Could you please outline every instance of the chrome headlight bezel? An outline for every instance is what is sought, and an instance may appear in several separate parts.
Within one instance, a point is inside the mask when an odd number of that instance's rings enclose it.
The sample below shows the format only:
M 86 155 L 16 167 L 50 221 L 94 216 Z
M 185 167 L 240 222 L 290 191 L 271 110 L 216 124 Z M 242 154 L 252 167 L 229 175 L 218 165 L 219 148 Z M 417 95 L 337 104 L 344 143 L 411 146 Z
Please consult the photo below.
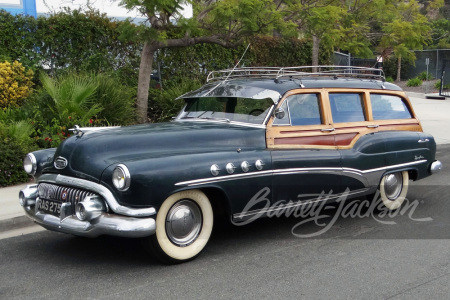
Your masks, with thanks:
M 127 191 L 129 188 L 131 184 L 131 176 L 129 171 L 127 167 L 123 164 L 120 164 L 114 168 L 112 175 L 112 182 L 115 188 L 120 191 Z
M 36 158 L 33 153 L 28 153 L 24 159 L 23 162 L 23 166 L 26 173 L 33 176 L 36 174 L 37 168 L 37 162 Z

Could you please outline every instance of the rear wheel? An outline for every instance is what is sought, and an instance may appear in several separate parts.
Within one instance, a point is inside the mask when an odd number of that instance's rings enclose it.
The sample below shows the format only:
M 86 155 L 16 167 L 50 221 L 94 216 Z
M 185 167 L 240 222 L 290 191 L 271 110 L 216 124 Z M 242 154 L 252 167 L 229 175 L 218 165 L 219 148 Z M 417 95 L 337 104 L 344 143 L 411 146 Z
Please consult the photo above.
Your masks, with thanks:
M 158 212 L 156 220 L 156 234 L 148 238 L 148 242 L 152 253 L 163 262 L 172 264 L 184 262 L 192 259 L 199 255 L 206 245 L 211 235 L 214 217 L 212 208 L 208 198 L 204 193 L 199 190 L 187 190 L 172 195 L 164 201 Z
M 384 205 L 390 210 L 394 210 L 400 207 L 404 201 L 408 190 L 408 186 L 409 176 L 407 171 L 403 171 L 401 172 L 391 173 L 384 176 L 383 177 L 380 184 L 380 195 Z

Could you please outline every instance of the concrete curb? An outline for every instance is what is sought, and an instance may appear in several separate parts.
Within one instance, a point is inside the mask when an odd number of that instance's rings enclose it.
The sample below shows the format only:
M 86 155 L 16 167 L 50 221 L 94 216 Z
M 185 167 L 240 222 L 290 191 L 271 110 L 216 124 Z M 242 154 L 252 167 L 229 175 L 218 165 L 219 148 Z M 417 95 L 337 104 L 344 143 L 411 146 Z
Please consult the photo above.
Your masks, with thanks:
M 35 225 L 35 224 L 31 219 L 24 215 L 25 216 L 20 216 L 8 219 L 0 220 L 0 233 L 16 229 L 19 229 L 29 227 Z

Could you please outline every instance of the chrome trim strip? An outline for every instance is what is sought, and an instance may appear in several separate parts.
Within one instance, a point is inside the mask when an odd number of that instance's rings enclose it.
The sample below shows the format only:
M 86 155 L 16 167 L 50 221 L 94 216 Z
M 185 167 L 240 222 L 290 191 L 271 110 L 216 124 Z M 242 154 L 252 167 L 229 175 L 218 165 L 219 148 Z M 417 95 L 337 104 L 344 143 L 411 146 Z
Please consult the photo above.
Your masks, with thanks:
M 427 162 L 427 160 L 421 160 L 412 162 L 377 168 L 365 170 L 361 170 L 350 168 L 331 167 L 329 168 L 324 167 L 320 168 L 299 168 L 281 169 L 275 170 L 257 171 L 249 173 L 228 175 L 211 178 L 198 179 L 180 182 L 176 183 L 175 186 L 195 186 L 204 184 L 228 181 L 239 179 L 259 177 L 271 175 L 285 175 L 307 173 L 313 172 L 328 173 L 334 173 L 338 172 L 351 173 L 362 176 L 365 174 L 393 169 L 415 165 Z
M 261 171 L 249 173 L 237 174 L 221 176 L 210 178 L 199 179 L 181 182 L 175 184 L 175 186 L 192 186 L 204 184 L 208 183 L 219 182 L 227 181 L 244 178 L 260 177 L 263 176 L 270 175 L 274 172 L 270 170 L 266 171 Z
M 67 176 L 58 174 L 45 174 L 39 177 L 38 182 L 48 182 L 63 185 L 80 188 L 95 192 L 103 197 L 107 203 L 109 208 L 116 213 L 127 216 L 136 217 L 144 217 L 154 215 L 156 214 L 156 210 L 152 207 L 148 208 L 130 208 L 119 204 L 110 190 L 104 186 L 91 181 L 86 180 Z
M 265 129 L 267 127 L 263 124 L 254 124 L 241 122 L 233 121 L 229 121 L 231 122 L 226 122 L 226 124 L 230 124 L 238 126 L 246 127 L 257 128 Z M 177 119 L 173 121 L 182 122 L 207 122 L 211 123 L 211 122 L 215 123 L 219 123 L 223 124 L 224 122 L 223 120 L 203 119 Z
M 345 168 L 344 166 L 343 171 L 345 172 L 349 172 L 365 174 L 379 171 L 383 171 L 393 169 L 405 167 L 419 164 L 428 162 L 426 161 L 428 160 L 421 160 L 417 161 L 394 165 L 383 167 L 373 169 L 363 170 L 356 169 L 350 168 Z
M 344 195 L 350 196 L 368 191 L 370 189 L 366 188 L 362 189 L 353 191 L 330 195 L 326 194 L 326 197 L 322 199 L 321 198 L 314 200 L 297 201 L 290 204 L 287 202 L 288 205 L 283 205 L 275 207 L 264 208 L 243 213 L 233 214 L 232 219 L 233 217 L 233 222 L 237 222 L 236 223 L 244 221 L 253 216 L 261 213 L 261 216 L 265 216 L 266 214 L 271 213 L 282 210 L 287 210 L 305 205 L 310 204 L 318 203 L 324 201 L 328 201 L 336 199 Z M 316 195 L 319 196 L 321 195 Z

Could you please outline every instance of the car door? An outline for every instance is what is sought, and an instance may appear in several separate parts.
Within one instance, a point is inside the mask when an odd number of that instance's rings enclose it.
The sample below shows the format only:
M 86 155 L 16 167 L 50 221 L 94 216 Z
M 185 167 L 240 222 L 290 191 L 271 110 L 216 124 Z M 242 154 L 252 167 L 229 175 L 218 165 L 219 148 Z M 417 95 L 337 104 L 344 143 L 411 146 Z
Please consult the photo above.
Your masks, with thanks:
M 285 112 L 284 117 L 275 117 L 269 122 L 267 132 L 267 145 L 272 154 L 273 177 L 273 201 L 291 201 L 295 202 L 308 200 L 319 201 L 342 192 L 341 179 L 340 154 L 336 148 L 334 130 L 329 122 L 329 110 L 324 93 L 311 90 L 297 90 L 289 93 L 282 101 L 278 107 Z
M 341 165 L 343 169 L 342 183 L 344 188 L 348 190 L 351 195 L 361 192 L 367 192 L 369 188 L 373 190 L 378 184 L 378 176 L 372 176 L 372 170 L 377 170 L 386 166 L 385 143 L 383 135 L 379 133 L 378 127 L 380 126 L 371 120 L 371 107 L 369 101 L 369 94 L 366 90 L 347 89 L 330 89 L 328 93 L 332 123 L 336 137 L 336 145 L 341 155 Z

